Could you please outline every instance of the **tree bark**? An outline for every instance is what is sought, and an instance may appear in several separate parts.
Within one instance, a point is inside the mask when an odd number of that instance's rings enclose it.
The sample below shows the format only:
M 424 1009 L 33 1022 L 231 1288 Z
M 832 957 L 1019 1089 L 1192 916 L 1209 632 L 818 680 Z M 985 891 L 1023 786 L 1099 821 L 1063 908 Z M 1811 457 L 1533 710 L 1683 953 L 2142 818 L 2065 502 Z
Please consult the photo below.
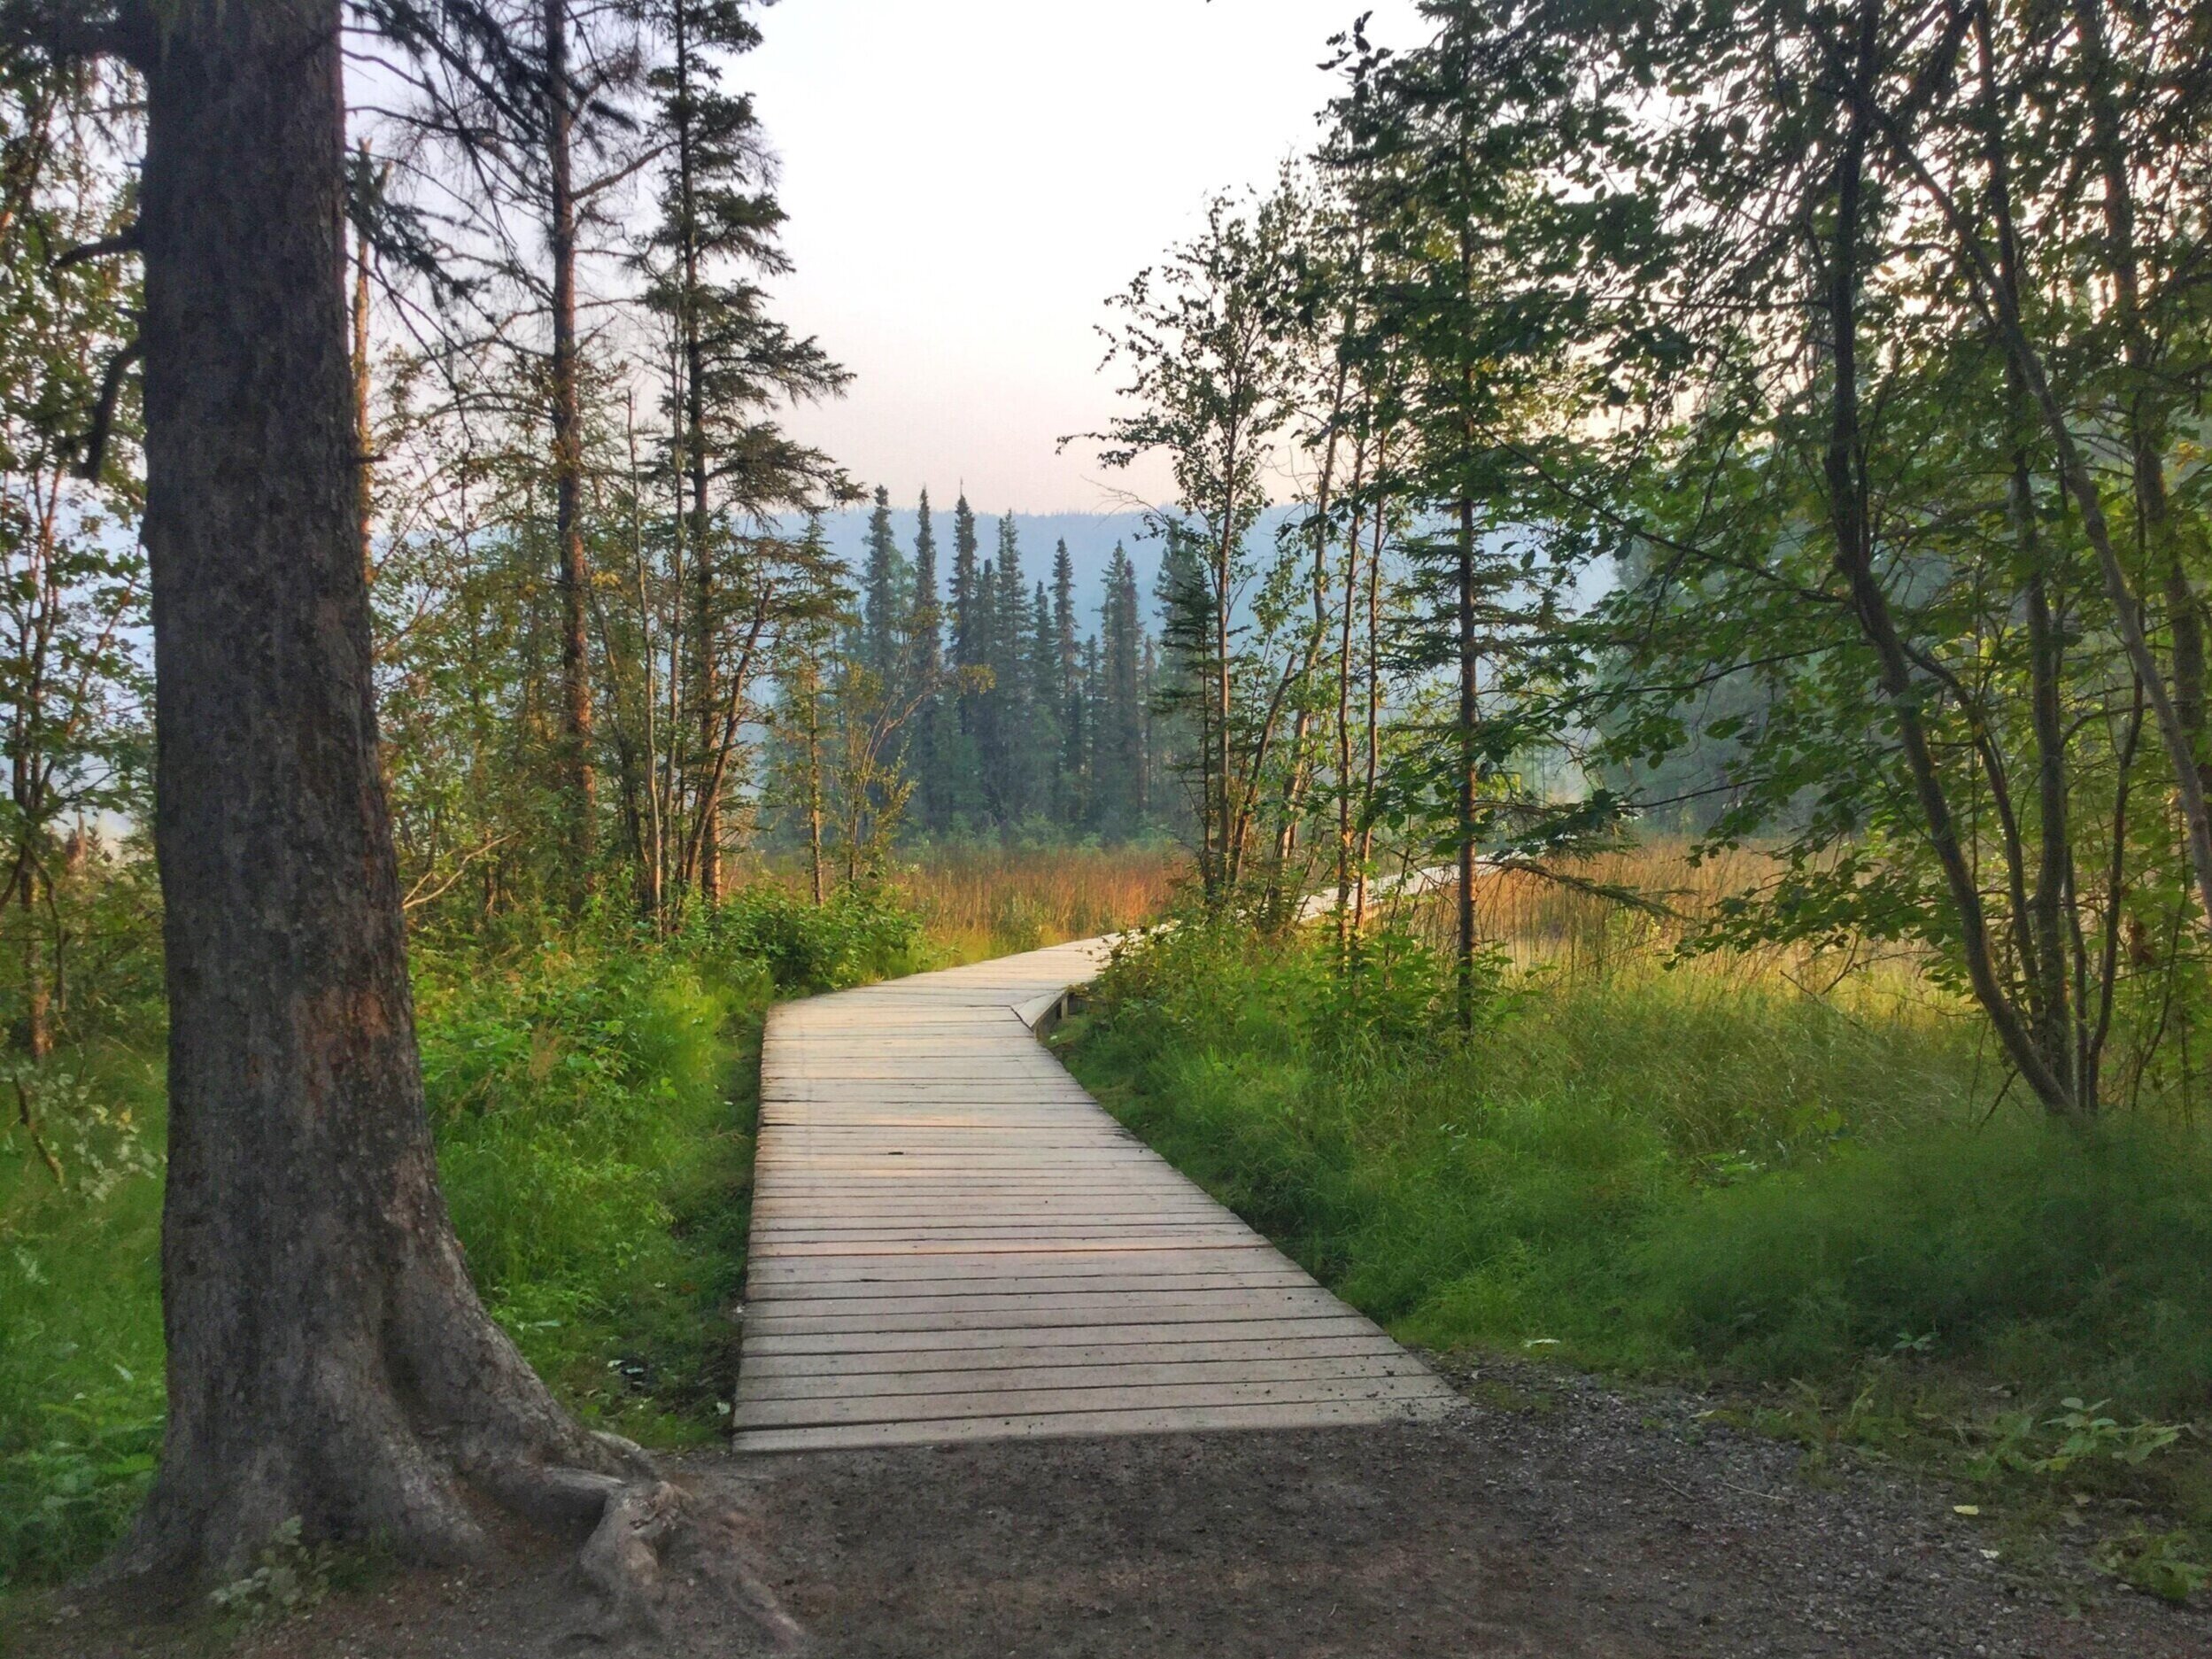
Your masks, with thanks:
M 676 132 L 683 292 L 678 315 L 685 380 L 683 397 L 684 472 L 689 491 L 689 533 L 693 564 L 696 680 L 693 694 L 698 711 L 700 777 L 696 810 L 705 831 L 699 841 L 698 880 L 700 897 L 711 906 L 720 899 L 722 768 L 715 764 L 717 695 L 717 570 L 710 541 L 709 471 L 706 423 L 706 361 L 700 315 L 700 224 L 695 183 L 692 84 L 694 67 L 688 30 L 688 7 L 680 1 L 671 8 L 679 115 Z
M 582 445 L 576 293 L 576 206 L 573 179 L 573 95 L 568 59 L 567 0 L 545 0 L 543 20 L 552 317 L 551 411 L 560 592 L 562 602 L 562 767 L 569 823 L 569 878 L 578 896 L 589 888 L 596 849 L 596 782 L 591 751 L 593 720 L 590 678 L 587 592 L 589 570 L 581 526 Z
M 1472 1031 L 1473 1020 L 1475 805 L 1477 794 L 1475 725 L 1478 709 L 1478 645 L 1475 628 L 1473 503 L 1464 497 L 1458 504 L 1456 593 L 1458 649 L 1458 796 L 1455 824 L 1458 884 L 1456 973 L 1457 1019 L 1463 1035 Z
M 419 1068 L 393 845 L 379 772 L 347 324 L 339 0 L 185 0 L 139 12 L 149 113 L 143 191 L 147 500 L 143 532 L 151 566 L 158 743 L 156 823 L 169 1003 L 169 1162 L 162 1245 L 170 1411 L 160 1472 L 118 1570 L 204 1582 L 235 1575 L 290 1516 L 310 1539 L 382 1538 L 409 1555 L 449 1561 L 476 1553 L 483 1539 L 463 1488 L 588 1523 L 621 1485 L 624 1454 L 570 1421 L 477 1301 L 438 1188 Z
M 352 306 L 352 337 L 354 422 L 360 475 L 359 492 L 359 536 L 364 572 L 373 587 L 375 573 L 372 537 L 374 453 L 370 376 L 371 250 L 367 235 L 358 230 L 354 234 Z M 366 140 L 360 151 L 365 167 L 369 155 Z

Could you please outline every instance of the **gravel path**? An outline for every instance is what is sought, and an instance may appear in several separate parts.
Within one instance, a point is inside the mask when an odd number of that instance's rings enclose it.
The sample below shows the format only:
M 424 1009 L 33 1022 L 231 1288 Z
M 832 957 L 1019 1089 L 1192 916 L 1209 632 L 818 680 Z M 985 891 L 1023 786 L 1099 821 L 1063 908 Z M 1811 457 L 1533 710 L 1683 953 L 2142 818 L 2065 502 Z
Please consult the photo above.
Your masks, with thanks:
M 1953 1513 L 1951 1495 L 1922 1481 L 1860 1470 L 1815 1488 L 1799 1477 L 1795 1447 L 1723 1430 L 1695 1432 L 1696 1400 L 1620 1393 L 1589 1381 L 1515 1367 L 1486 1378 L 1481 1393 L 1510 1390 L 1520 1408 L 1480 1406 L 1453 1422 L 1402 1428 L 1142 1437 L 685 1460 L 683 1477 L 752 1516 L 764 1575 L 810 1632 L 809 1654 L 906 1659 L 1013 1655 L 1048 1659 L 1321 1659 L 1325 1655 L 1669 1659 L 2201 1659 L 2212 1651 L 2212 1616 L 2114 1591 L 2077 1562 L 2018 1578 L 1984 1531 Z M 564 1548 L 539 1539 L 475 1577 L 421 1575 L 344 1598 L 234 1650 L 260 1659 L 518 1659 L 600 1652 Z M 725 1658 L 757 1650 L 748 1626 L 715 1592 L 684 1585 L 681 1568 L 665 1631 L 619 1651 Z M 88 1617 L 35 1633 L 35 1659 L 197 1651 L 172 1635 L 111 1636 Z

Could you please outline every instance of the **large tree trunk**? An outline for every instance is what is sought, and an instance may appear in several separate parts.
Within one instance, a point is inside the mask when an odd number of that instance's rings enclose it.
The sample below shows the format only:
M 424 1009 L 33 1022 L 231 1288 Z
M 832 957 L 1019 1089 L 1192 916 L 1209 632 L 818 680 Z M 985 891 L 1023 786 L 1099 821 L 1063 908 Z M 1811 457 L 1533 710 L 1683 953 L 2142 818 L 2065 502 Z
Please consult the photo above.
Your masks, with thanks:
M 339 0 L 184 0 L 146 19 L 149 133 L 143 190 L 146 444 L 159 745 L 156 821 L 169 1001 L 169 1165 L 162 1250 L 170 1413 L 161 1469 L 121 1568 L 205 1581 L 233 1574 L 290 1516 L 311 1539 L 382 1538 L 411 1556 L 461 1558 L 482 1541 L 463 1488 L 588 1523 L 621 1488 L 628 1454 L 573 1423 L 478 1303 L 437 1186 L 418 1064 L 394 854 L 378 767 L 344 285 Z

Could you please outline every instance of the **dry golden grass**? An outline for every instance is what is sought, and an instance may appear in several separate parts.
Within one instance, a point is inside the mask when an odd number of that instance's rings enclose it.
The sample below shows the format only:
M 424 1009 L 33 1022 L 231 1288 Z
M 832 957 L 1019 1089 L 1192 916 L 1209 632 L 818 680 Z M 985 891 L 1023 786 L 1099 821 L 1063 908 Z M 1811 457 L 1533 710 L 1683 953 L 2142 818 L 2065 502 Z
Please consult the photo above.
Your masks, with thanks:
M 1527 870 L 1487 870 L 1477 878 L 1475 903 L 1477 934 L 1502 948 L 1520 970 L 1541 968 L 1566 980 L 1589 981 L 1668 967 L 1694 971 L 1700 978 L 1744 985 L 1790 985 L 1818 996 L 1928 998 L 1948 1002 L 1924 981 L 1919 953 L 1899 947 L 1830 950 L 1799 944 L 1703 951 L 1685 959 L 1681 949 L 1706 927 L 1723 898 L 1760 888 L 1778 873 L 1777 861 L 1754 849 L 1736 849 L 1692 862 L 1687 841 L 1659 841 L 1557 866 L 1558 879 Z M 1450 950 L 1454 937 L 1456 883 L 1396 902 L 1396 919 L 1440 950 Z M 1624 902 L 1605 888 L 1626 890 L 1648 901 L 1644 906 Z M 1380 913 L 1389 916 L 1393 902 L 1385 898 Z
M 1118 931 L 1160 917 L 1189 871 L 1188 855 L 1172 848 L 966 849 L 932 851 L 901 876 L 900 885 L 913 896 L 925 917 L 932 942 L 951 961 L 971 961 Z

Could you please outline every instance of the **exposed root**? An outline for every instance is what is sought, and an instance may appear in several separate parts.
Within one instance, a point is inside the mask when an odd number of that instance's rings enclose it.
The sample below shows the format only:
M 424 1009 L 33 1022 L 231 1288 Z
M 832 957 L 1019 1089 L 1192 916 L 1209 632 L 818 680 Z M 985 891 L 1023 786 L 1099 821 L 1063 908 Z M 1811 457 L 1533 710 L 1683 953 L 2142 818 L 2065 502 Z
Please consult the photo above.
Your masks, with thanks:
M 478 1477 L 485 1490 L 507 1507 L 534 1519 L 568 1528 L 591 1528 L 577 1558 L 583 1578 L 604 1601 L 602 1617 L 592 1633 L 606 1641 L 660 1632 L 669 1562 L 680 1558 L 686 1576 L 707 1578 L 730 1596 L 779 1649 L 797 1646 L 804 1633 L 748 1561 L 759 1544 L 745 1519 L 728 1508 L 708 1504 L 661 1476 L 640 1448 L 610 1436 L 599 1436 L 629 1470 L 625 1478 L 578 1469 L 510 1465 Z
M 585 1578 L 606 1601 L 606 1619 L 599 1634 L 610 1640 L 634 1632 L 659 1633 L 664 1570 L 672 1556 L 682 1559 L 688 1570 L 706 1577 L 731 1597 L 778 1649 L 798 1646 L 804 1633 L 747 1561 L 752 1541 L 741 1519 L 731 1512 L 702 1504 L 693 1494 L 663 1479 L 627 1485 L 609 1497 L 599 1522 L 580 1552 L 579 1565 Z
M 658 1599 L 661 1585 L 661 1554 L 684 1516 L 685 1495 L 669 1482 L 629 1485 L 608 1497 L 599 1522 L 581 1551 L 578 1563 L 585 1579 L 606 1598 L 609 1621 L 616 1631 L 659 1629 Z

